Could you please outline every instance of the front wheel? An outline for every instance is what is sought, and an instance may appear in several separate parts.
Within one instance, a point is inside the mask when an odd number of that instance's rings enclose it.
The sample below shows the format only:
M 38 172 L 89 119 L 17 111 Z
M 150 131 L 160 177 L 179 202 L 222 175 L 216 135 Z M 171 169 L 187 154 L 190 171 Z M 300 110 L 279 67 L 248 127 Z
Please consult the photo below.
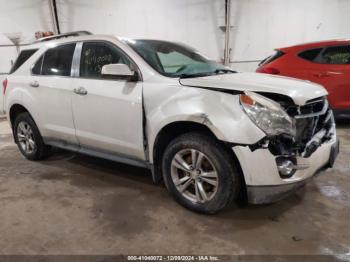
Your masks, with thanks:
M 164 180 L 168 189 L 179 203 L 191 210 L 201 213 L 212 214 L 221 210 L 230 204 L 239 191 L 240 185 L 239 173 L 233 163 L 232 155 L 228 151 L 220 142 L 209 136 L 199 133 L 187 133 L 176 138 L 167 147 L 164 154 L 162 167 Z

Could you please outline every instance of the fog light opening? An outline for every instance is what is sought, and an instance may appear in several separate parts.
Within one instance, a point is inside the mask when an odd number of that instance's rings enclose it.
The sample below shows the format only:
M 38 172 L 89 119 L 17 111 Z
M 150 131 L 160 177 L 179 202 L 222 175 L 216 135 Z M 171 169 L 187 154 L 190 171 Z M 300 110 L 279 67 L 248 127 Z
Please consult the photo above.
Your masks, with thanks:
M 289 178 L 294 175 L 294 174 L 296 171 L 296 160 L 292 158 L 290 158 L 280 157 L 276 159 L 277 167 L 281 178 Z

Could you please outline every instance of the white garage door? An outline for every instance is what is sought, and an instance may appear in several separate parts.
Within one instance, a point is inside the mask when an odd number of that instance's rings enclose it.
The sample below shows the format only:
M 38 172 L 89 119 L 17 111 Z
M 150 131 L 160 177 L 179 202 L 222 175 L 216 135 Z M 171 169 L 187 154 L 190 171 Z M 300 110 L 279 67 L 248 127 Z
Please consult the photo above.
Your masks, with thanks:
M 0 114 L 3 114 L 4 108 L 3 97 L 2 86 L 2 82 L 5 78 L 7 73 L 8 73 L 11 68 L 11 61 L 15 60 L 17 55 L 17 51 L 16 47 L 12 46 L 10 46 L 14 44 L 5 36 L 6 35 L 0 34 L 0 58 L 1 56 L 0 65 L 0 81 L 1 85 L 0 100 Z

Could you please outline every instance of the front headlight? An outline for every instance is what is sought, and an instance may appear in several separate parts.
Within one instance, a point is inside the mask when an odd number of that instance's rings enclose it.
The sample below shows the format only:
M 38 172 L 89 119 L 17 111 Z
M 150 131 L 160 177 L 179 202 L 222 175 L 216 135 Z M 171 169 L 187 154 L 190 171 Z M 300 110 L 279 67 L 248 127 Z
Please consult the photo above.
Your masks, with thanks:
M 296 134 L 295 122 L 293 118 L 291 118 L 279 104 L 274 101 L 263 96 L 252 92 L 246 92 L 240 95 L 240 101 L 243 108 L 246 113 L 253 122 L 263 131 L 269 136 L 273 136 L 281 134 L 288 134 L 294 137 Z

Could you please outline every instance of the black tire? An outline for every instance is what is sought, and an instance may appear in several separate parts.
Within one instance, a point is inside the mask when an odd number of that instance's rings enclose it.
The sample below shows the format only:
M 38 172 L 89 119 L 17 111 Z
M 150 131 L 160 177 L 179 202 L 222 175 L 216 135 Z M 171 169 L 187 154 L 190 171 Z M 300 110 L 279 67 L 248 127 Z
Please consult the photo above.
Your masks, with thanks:
M 42 137 L 34 121 L 30 115 L 29 113 L 25 112 L 18 115 L 15 120 L 14 123 L 13 131 L 15 140 L 19 149 L 23 155 L 23 156 L 29 160 L 35 161 L 42 160 L 48 157 L 50 151 L 50 147 L 44 144 L 43 138 Z M 18 127 L 20 123 L 24 123 L 30 127 L 32 132 L 31 138 L 34 140 L 35 144 L 35 148 L 29 153 L 21 146 L 18 131 Z
M 174 139 L 166 148 L 163 157 L 162 166 L 163 178 L 166 186 L 177 202 L 189 209 L 198 213 L 213 214 L 218 212 L 231 204 L 234 199 L 239 195 L 241 181 L 238 169 L 235 167 L 232 155 L 227 148 L 214 138 L 205 134 L 194 132 L 181 135 Z M 172 162 L 176 154 L 189 148 L 196 150 L 204 154 L 212 164 L 215 167 L 218 181 L 216 192 L 211 199 L 203 203 L 195 202 L 190 200 L 181 194 L 176 187 L 171 174 L 172 166 Z

